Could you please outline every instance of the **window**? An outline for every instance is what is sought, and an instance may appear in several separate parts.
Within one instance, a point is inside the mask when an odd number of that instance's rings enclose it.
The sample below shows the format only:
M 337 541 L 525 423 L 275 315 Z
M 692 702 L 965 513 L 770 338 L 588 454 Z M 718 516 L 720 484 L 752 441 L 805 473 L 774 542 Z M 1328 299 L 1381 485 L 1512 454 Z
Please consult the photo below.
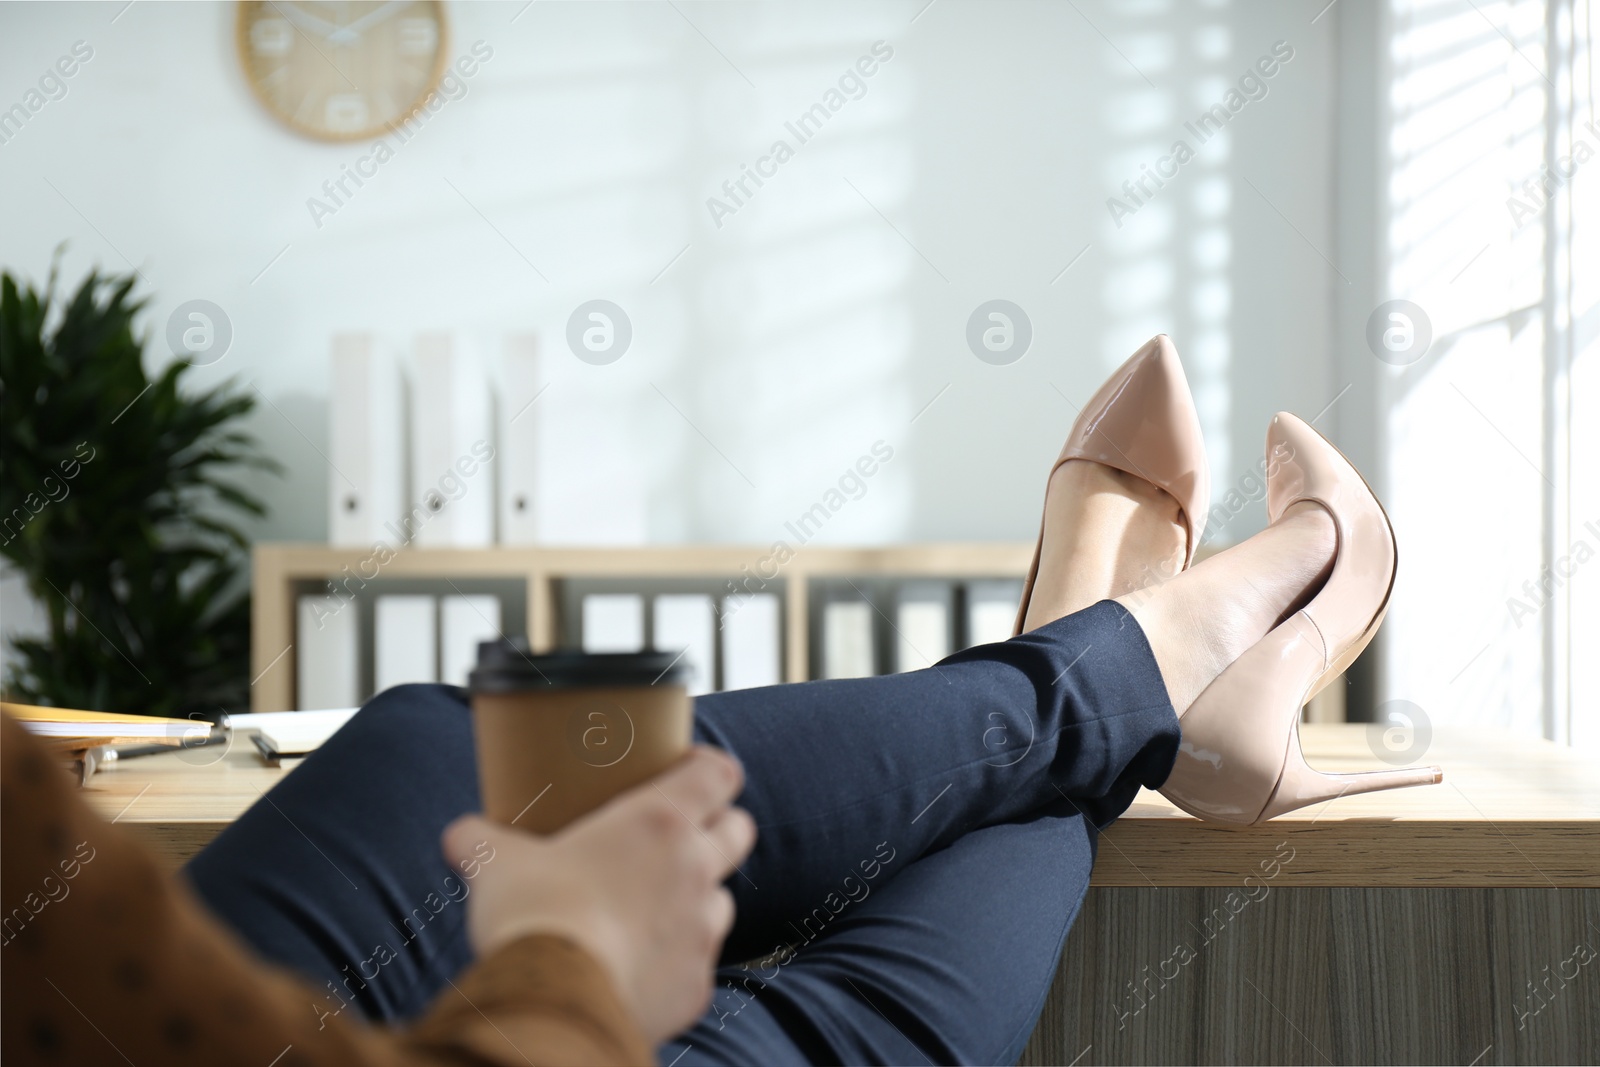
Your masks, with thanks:
M 1420 707 L 1433 723 L 1503 729 L 1586 746 L 1600 745 L 1600 411 L 1596 401 L 1600 364 L 1600 123 L 1595 122 L 1591 9 L 1586 1 L 1390 0 L 1377 28 L 1380 114 L 1378 282 L 1382 300 L 1409 300 L 1421 313 L 1396 328 L 1430 329 L 1433 344 L 1416 363 L 1378 364 L 1376 437 L 1379 472 L 1400 540 L 1401 570 L 1384 642 L 1378 702 L 1405 700 Z

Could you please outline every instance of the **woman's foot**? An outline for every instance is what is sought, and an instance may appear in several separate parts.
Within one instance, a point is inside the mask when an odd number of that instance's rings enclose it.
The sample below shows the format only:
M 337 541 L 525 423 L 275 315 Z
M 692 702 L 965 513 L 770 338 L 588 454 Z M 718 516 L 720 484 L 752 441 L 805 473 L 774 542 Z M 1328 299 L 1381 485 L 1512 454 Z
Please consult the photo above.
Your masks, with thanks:
M 1173 705 L 1180 716 L 1224 669 L 1312 599 L 1328 577 L 1335 556 L 1337 536 L 1332 518 L 1322 506 L 1304 501 L 1289 507 L 1276 523 L 1238 545 L 1205 560 L 1168 583 L 1115 598 L 1134 615 L 1149 642 Z
M 1181 721 L 1182 742 L 1161 793 L 1179 808 L 1203 819 L 1243 825 L 1255 824 L 1308 805 L 1360 793 L 1439 782 L 1443 772 L 1437 767 L 1394 768 L 1360 773 L 1318 771 L 1306 762 L 1298 737 L 1304 704 L 1352 664 L 1376 634 L 1392 596 L 1398 556 L 1393 530 L 1380 502 L 1350 462 L 1303 420 L 1281 411 L 1267 429 L 1269 530 L 1158 589 L 1138 613 Z
M 1021 629 L 1027 632 L 1105 599 L 1133 594 L 1182 572 L 1188 537 L 1180 506 L 1174 498 L 1145 479 L 1089 460 L 1070 460 L 1055 468 L 1048 485 L 1037 577 Z
M 1177 352 L 1165 334 L 1152 338 L 1111 375 L 1079 413 L 1049 480 L 1040 538 L 1025 587 L 1014 632 L 1029 631 L 1109 597 L 1132 593 L 1176 575 L 1193 560 L 1209 500 L 1208 469 L 1199 421 Z

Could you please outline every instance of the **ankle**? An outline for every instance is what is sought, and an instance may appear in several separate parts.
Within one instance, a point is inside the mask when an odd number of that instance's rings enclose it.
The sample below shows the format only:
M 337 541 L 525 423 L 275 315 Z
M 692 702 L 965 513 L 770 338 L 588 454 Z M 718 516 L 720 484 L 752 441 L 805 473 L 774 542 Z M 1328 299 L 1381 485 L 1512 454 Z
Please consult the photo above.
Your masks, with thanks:
M 1337 549 L 1337 531 L 1330 514 L 1319 504 L 1300 502 L 1292 507 L 1265 531 L 1191 569 L 1169 582 L 1115 599 L 1136 618 L 1147 638 L 1174 705 L 1180 715 L 1214 677 L 1274 628 L 1310 601 L 1325 583 Z

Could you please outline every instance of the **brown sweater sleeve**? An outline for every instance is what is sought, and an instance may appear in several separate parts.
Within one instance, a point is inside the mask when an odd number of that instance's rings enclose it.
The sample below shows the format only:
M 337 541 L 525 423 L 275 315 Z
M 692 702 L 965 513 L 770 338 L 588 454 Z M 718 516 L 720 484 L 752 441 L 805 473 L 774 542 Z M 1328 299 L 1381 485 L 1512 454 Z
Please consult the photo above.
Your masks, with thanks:
M 280 1067 L 319 1064 L 645 1064 L 654 1059 L 599 963 L 570 941 L 538 934 L 521 939 L 474 965 L 437 999 L 426 1016 L 404 1033 L 367 1025 L 326 996 L 257 958 L 211 917 L 183 885 L 162 875 L 149 855 L 126 832 L 95 817 L 42 747 L 8 716 L 0 726 L 0 958 L 0 1056 L 7 1064 L 218 1063 Z

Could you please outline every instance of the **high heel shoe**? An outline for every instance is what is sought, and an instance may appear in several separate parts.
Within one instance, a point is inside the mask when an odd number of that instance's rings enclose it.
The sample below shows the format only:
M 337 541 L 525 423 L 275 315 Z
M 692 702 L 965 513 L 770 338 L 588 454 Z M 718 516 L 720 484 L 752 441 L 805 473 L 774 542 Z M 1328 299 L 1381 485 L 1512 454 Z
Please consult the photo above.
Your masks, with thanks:
M 1311 768 L 1304 759 L 1298 733 L 1302 707 L 1355 660 L 1374 636 L 1387 610 L 1398 559 L 1389 518 L 1361 476 L 1337 450 L 1298 417 L 1281 412 L 1272 420 L 1267 439 L 1269 520 L 1276 521 L 1292 505 L 1305 500 L 1323 506 L 1335 523 L 1337 541 L 1331 574 L 1310 602 L 1229 665 L 1182 715 L 1180 754 L 1161 792 L 1178 807 L 1205 820 L 1253 825 L 1309 804 L 1355 794 L 1442 781 L 1438 766 L 1355 773 L 1324 773 Z
M 1052 472 L 1070 460 L 1088 460 L 1129 473 L 1165 491 L 1179 503 L 1187 536 L 1184 568 L 1194 562 L 1209 499 L 1209 474 L 1199 420 L 1178 355 L 1170 339 L 1164 334 L 1152 338 L 1115 371 L 1080 412 Z M 1040 563 L 1044 522 L 1025 584 L 1013 633 L 1022 633 Z

